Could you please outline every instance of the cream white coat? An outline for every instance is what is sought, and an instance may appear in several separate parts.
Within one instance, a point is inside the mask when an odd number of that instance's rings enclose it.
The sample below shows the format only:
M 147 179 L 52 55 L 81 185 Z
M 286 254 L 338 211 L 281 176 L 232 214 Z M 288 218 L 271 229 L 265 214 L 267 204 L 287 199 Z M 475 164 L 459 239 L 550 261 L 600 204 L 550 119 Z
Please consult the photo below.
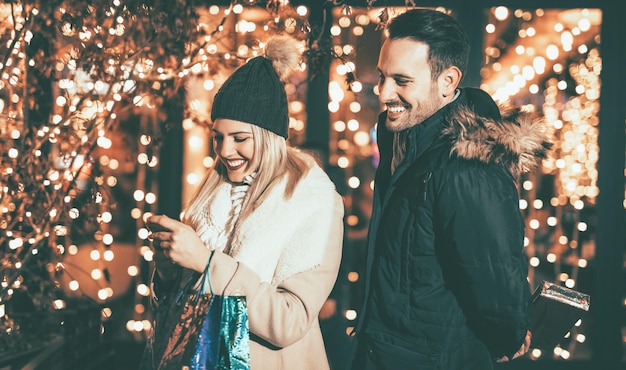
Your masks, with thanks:
M 318 312 L 330 293 L 336 280 L 342 253 L 344 209 L 342 199 L 325 173 L 318 166 L 314 166 L 299 184 L 291 198 L 284 199 L 284 184 L 277 185 L 258 209 L 236 228 L 228 254 L 216 252 L 210 264 L 210 275 L 214 290 L 217 294 L 247 296 L 251 342 L 251 370 L 330 369 L 318 320 Z

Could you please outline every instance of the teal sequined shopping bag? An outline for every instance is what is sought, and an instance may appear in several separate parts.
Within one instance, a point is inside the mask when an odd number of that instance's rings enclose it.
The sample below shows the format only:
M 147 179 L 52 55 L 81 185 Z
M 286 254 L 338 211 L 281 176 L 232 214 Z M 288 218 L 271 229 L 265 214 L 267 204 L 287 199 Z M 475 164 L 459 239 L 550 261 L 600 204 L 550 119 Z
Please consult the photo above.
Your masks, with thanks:
M 152 338 L 153 344 L 149 346 L 150 352 L 159 359 L 157 369 L 162 370 L 188 368 L 192 370 L 250 370 L 250 352 L 247 302 L 245 296 L 230 296 L 216 295 L 213 290 L 209 275 L 210 258 L 206 268 L 200 278 L 201 282 L 199 288 L 190 292 L 189 288 L 198 279 L 197 275 L 191 277 L 185 287 L 178 295 L 173 308 L 178 311 L 173 314 L 178 320 L 171 330 L 166 330 L 168 338 Z M 208 282 L 209 291 L 205 293 L 205 287 Z M 163 353 L 159 355 L 162 348 Z
M 214 295 L 213 300 L 201 329 L 194 354 L 191 360 L 190 369 L 195 370 L 215 369 L 224 370 L 250 370 L 249 333 L 247 311 L 247 304 L 245 296 L 226 296 Z M 219 334 L 215 334 L 215 328 L 219 328 Z

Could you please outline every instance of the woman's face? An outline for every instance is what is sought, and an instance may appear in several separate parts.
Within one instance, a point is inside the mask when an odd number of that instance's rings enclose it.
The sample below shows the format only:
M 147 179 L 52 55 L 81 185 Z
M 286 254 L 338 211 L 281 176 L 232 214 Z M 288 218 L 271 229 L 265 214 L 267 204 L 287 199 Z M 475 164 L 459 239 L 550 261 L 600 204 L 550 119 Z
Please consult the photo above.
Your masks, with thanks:
M 213 141 L 214 150 L 220 160 L 226 168 L 228 173 L 228 179 L 232 182 L 242 182 L 246 176 L 254 172 L 250 167 L 250 163 L 254 156 L 254 139 L 251 124 L 239 121 L 228 119 L 217 119 L 213 125 L 213 132 L 214 136 Z

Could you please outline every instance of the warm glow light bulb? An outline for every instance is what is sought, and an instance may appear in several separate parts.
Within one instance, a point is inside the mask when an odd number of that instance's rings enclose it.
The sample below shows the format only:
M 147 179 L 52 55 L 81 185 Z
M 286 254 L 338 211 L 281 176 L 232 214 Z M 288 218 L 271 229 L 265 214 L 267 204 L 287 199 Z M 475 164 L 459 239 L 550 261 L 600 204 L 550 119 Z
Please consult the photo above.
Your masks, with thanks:
M 114 252 L 111 250 L 106 250 L 103 255 L 104 260 L 109 262 L 113 260 L 114 258 Z
M 546 47 L 546 55 L 549 60 L 556 60 L 559 56 L 559 49 L 556 45 L 552 44 L 551 44 Z
M 133 194 L 133 198 L 138 202 L 143 200 L 145 195 L 143 191 L 139 189 L 136 189 Z
M 345 314 L 345 318 L 348 320 L 352 321 L 356 319 L 357 318 L 357 314 L 356 310 L 346 310 Z
M 507 7 L 503 6 L 498 6 L 493 10 L 495 18 L 499 21 L 503 21 L 507 19 L 509 15 L 509 10 Z
M 68 286 L 71 291 L 77 291 L 80 287 L 79 282 L 75 280 L 73 280 L 69 282 Z
M 540 263 L 540 259 L 536 257 L 531 257 L 529 260 L 529 264 L 533 267 L 538 267 Z
M 138 267 L 134 265 L 132 265 L 128 267 L 127 270 L 128 275 L 133 277 L 138 275 L 139 271 Z
M 353 176 L 348 179 L 348 186 L 353 189 L 355 189 L 359 187 L 361 183 L 359 178 L 355 176 Z
M 100 218 L 101 217 L 102 222 L 106 223 L 110 223 L 112 219 L 112 215 L 109 211 L 105 211 L 101 214 Z
M 137 285 L 136 289 L 137 293 L 143 296 L 147 296 L 150 294 L 150 290 L 148 286 L 145 284 L 141 283 Z
M 299 16 L 303 17 L 307 15 L 308 13 L 308 8 L 305 6 L 301 5 L 296 8 L 296 12 Z
M 112 234 L 108 233 L 105 233 L 102 238 L 102 242 L 106 245 L 110 245 L 113 243 L 114 239 Z
M 100 253 L 99 251 L 94 249 L 90 251 L 90 258 L 94 261 L 96 261 L 100 259 Z

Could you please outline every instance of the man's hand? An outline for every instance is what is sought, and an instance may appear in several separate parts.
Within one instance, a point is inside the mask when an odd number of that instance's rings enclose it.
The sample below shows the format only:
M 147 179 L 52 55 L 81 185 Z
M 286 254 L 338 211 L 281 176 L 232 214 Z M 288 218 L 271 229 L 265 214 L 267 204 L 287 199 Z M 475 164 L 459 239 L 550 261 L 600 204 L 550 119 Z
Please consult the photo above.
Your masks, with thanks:
M 522 356 L 526 354 L 529 350 L 532 336 L 532 334 L 530 330 L 528 330 L 526 334 L 524 342 L 518 351 L 513 355 L 512 359 L 514 359 Z M 496 362 L 500 363 L 502 362 L 506 362 L 510 360 L 508 357 L 509 356 L 505 356 L 501 358 L 496 360 Z

